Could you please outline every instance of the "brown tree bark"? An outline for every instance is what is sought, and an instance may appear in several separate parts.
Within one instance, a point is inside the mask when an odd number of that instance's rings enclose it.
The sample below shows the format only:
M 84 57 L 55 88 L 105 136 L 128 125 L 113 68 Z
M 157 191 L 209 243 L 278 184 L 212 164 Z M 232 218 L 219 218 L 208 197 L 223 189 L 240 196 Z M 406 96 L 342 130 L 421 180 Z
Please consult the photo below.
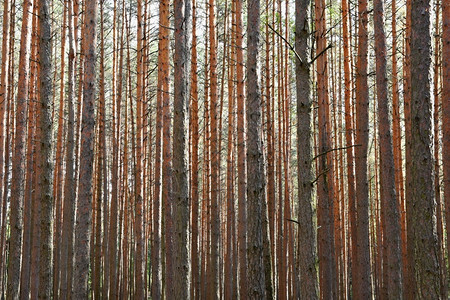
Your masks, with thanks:
M 421 298 L 438 299 L 440 294 L 439 280 L 438 249 L 437 242 L 435 217 L 436 205 L 434 195 L 432 145 L 432 125 L 430 83 L 431 51 L 430 18 L 430 0 L 425 0 L 412 1 L 411 14 L 411 144 L 409 144 L 411 155 L 409 164 L 411 169 L 411 179 L 410 183 L 411 197 L 407 212 L 411 217 L 408 221 L 408 246 L 412 254 L 409 258 L 410 267 L 415 280 L 415 285 L 413 291 L 414 298 Z
M 237 110 L 237 144 L 238 160 L 237 164 L 238 174 L 238 229 L 239 273 L 239 293 L 240 297 L 247 297 L 247 242 L 246 238 L 247 234 L 247 179 L 246 156 L 246 116 L 245 112 L 246 108 L 246 104 L 244 96 L 244 69 L 243 46 L 243 29 L 242 12 L 243 0 L 236 0 L 236 76 Z
M 318 111 L 318 154 L 319 152 L 317 173 L 318 181 L 318 225 L 319 229 L 318 234 L 319 278 L 321 298 L 330 299 L 336 297 L 336 287 L 335 283 L 336 275 L 335 254 L 334 233 L 333 198 L 333 172 L 332 159 L 329 151 L 331 148 L 331 131 L 329 102 L 327 61 L 326 44 L 326 37 L 325 0 L 315 0 L 316 41 L 317 45 L 316 52 L 318 56 L 317 61 L 317 81 Z
M 265 188 L 264 173 L 263 150 L 261 137 L 262 127 L 262 107 L 259 87 L 258 68 L 258 49 L 260 41 L 259 33 L 260 17 L 260 5 L 259 0 L 249 0 L 247 10 L 247 96 L 246 107 L 247 131 L 247 184 L 248 222 L 247 234 L 248 244 L 247 251 L 248 259 L 247 264 L 248 288 L 247 297 L 250 299 L 266 299 L 266 288 L 263 258 L 263 210 L 265 198 L 264 190 Z
M 25 143 L 27 123 L 26 113 L 27 107 L 29 84 L 30 59 L 31 35 L 31 22 L 33 6 L 33 1 L 29 0 L 24 0 L 23 5 L 22 25 L 21 34 L 19 63 L 18 88 L 16 104 L 15 121 L 14 151 L 12 162 L 11 196 L 10 201 L 10 206 L 15 208 L 10 210 L 10 236 L 8 274 L 7 299 L 16 299 L 19 295 L 19 290 L 21 263 L 21 255 L 23 220 L 24 172 L 25 168 Z
M 75 248 L 74 279 L 72 291 L 72 298 L 75 299 L 87 298 L 89 294 L 88 282 L 90 246 L 92 222 L 92 199 L 93 195 L 92 184 L 93 174 L 94 142 L 95 121 L 94 116 L 95 84 L 95 72 L 96 46 L 97 34 L 96 30 L 97 20 L 97 10 L 98 2 L 95 0 L 86 3 L 83 43 L 84 53 L 83 103 L 82 112 L 80 160 L 80 176 L 76 218 L 75 237 Z
M 53 178 L 53 196 L 55 199 L 55 214 L 57 217 L 55 218 L 54 249 L 52 249 L 55 262 L 54 264 L 53 283 L 53 293 L 58 300 L 58 293 L 60 282 L 60 266 L 62 231 L 61 233 L 62 223 L 63 190 L 63 156 L 64 158 L 63 138 L 65 126 L 64 110 L 65 76 L 65 61 L 66 55 L 65 51 L 66 45 L 66 34 L 68 7 L 64 4 L 63 15 L 63 22 L 61 30 L 61 45 L 60 52 L 61 60 L 60 67 L 59 100 L 58 127 L 56 151 L 55 164 Z M 56 96 L 56 90 L 52 93 Z
M 376 67 L 377 75 L 376 79 L 378 108 L 378 125 L 380 161 L 380 175 L 381 207 L 384 217 L 383 224 L 385 229 L 384 230 L 383 244 L 387 246 L 382 249 L 387 252 L 383 259 L 388 258 L 384 264 L 383 273 L 387 275 L 387 282 L 383 282 L 383 286 L 387 292 L 387 295 L 393 299 L 400 299 L 402 296 L 402 267 L 401 254 L 400 217 L 398 203 L 398 199 L 396 194 L 394 162 L 393 147 L 393 142 L 391 132 L 391 122 L 389 109 L 386 46 L 386 38 L 384 30 L 384 3 L 380 0 L 374 0 L 374 19 L 375 41 Z
M 76 46 L 74 38 L 73 2 L 70 0 L 67 2 L 68 8 L 68 45 L 69 49 L 68 62 L 68 73 L 67 107 L 67 131 L 66 166 L 66 170 L 64 186 L 64 202 L 61 255 L 61 280 L 60 295 L 61 299 L 68 299 L 68 294 L 71 288 L 71 282 L 73 267 L 73 253 L 75 209 L 75 194 L 76 190 L 75 186 L 74 169 L 74 112 L 75 82 L 75 75 L 76 65 L 75 50 Z
M 219 298 L 219 250 L 220 233 L 219 192 L 219 172 L 220 164 L 218 143 L 219 129 L 218 125 L 219 117 L 217 95 L 217 58 L 215 22 L 215 0 L 208 0 L 209 20 L 209 38 L 210 80 L 210 121 L 211 141 L 210 145 L 211 165 L 211 260 L 211 273 L 209 276 L 210 283 L 208 288 L 210 300 Z
M 367 162 L 369 135 L 368 118 L 369 95 L 367 78 L 368 56 L 368 31 L 367 27 L 368 21 L 368 15 L 367 0 L 358 0 L 358 51 L 356 71 L 356 144 L 361 145 L 355 150 L 356 206 L 357 221 L 356 235 L 357 274 L 355 280 L 354 298 L 359 299 L 367 299 L 371 297 L 372 291 L 370 273 L 370 253 L 369 230 L 369 217 L 368 208 L 369 204 L 368 191 Z
M 296 82 L 297 104 L 297 145 L 298 157 L 297 161 L 298 173 L 298 185 L 299 189 L 298 196 L 299 205 L 298 212 L 298 219 L 299 223 L 298 232 L 298 264 L 300 280 L 300 297 L 307 299 L 318 299 L 318 286 L 316 264 L 317 251 L 316 240 L 316 236 L 314 228 L 314 215 L 312 207 L 313 178 L 311 154 L 312 147 L 311 138 L 312 134 L 311 123 L 312 102 L 311 93 L 311 81 L 309 57 L 310 49 L 310 36 L 309 32 L 310 18 L 309 8 L 310 4 L 310 0 L 297 0 L 295 8 L 296 21 L 295 22 L 295 41 L 296 51 L 299 56 L 296 60 Z
M 189 218 L 190 211 L 189 207 L 188 164 L 187 154 L 189 149 L 188 144 L 188 111 L 190 94 L 189 89 L 190 59 L 190 55 L 191 39 L 189 33 L 191 29 L 191 0 L 175 0 L 174 4 L 175 30 L 174 82 L 178 83 L 174 85 L 174 115 L 173 138 L 173 172 L 174 176 L 173 185 L 173 197 L 174 205 L 173 209 L 174 231 L 174 254 L 175 258 L 174 267 L 174 292 L 173 296 L 177 299 L 189 299 L 189 279 L 190 271 L 188 259 L 189 255 L 188 248 L 188 240 Z
M 143 5 L 141 0 L 137 1 L 137 64 L 136 105 L 136 147 L 135 151 L 136 155 L 135 166 L 135 215 L 134 236 L 136 245 L 135 254 L 135 290 L 134 297 L 138 299 L 144 298 L 144 292 L 145 288 L 144 283 L 144 234 L 143 196 L 142 177 L 142 163 L 143 157 L 142 153 L 143 147 L 142 134 L 143 118 L 144 82 L 145 74 L 143 74 L 144 57 L 143 40 L 143 29 L 144 25 L 143 14 Z
M 38 53 L 39 34 L 38 23 L 38 4 L 33 7 L 32 35 L 30 65 L 29 99 L 30 99 L 27 113 L 28 125 L 26 152 L 25 190 L 24 197 L 23 231 L 22 252 L 21 278 L 20 287 L 20 298 L 30 294 L 30 290 L 31 286 L 30 281 L 31 278 L 38 281 L 38 279 L 31 275 L 31 266 L 33 260 L 33 271 L 37 274 L 38 267 L 36 263 L 39 257 L 32 257 L 32 240 L 35 247 L 39 248 L 38 239 L 32 239 L 33 231 L 39 232 L 39 216 L 32 209 L 39 206 L 35 205 L 36 199 L 36 172 L 33 171 L 36 169 L 36 152 L 37 114 L 36 104 L 39 100 L 37 79 L 39 70 L 38 66 L 39 62 Z M 37 295 L 37 288 L 33 290 L 32 295 Z M 33 288 L 38 285 L 33 284 Z
M 40 35 L 39 44 L 40 73 L 39 76 L 40 100 L 37 106 L 38 123 L 37 132 L 37 137 L 39 141 L 37 148 L 37 179 L 36 200 L 40 202 L 40 248 L 39 271 L 39 288 L 38 299 L 48 299 L 52 297 L 52 248 L 53 244 L 52 227 L 53 201 L 51 179 L 52 175 L 51 150 L 52 131 L 51 110 L 52 88 L 52 57 L 51 53 L 52 49 L 52 40 L 50 10 L 50 1 L 46 0 L 40 0 L 39 5 L 39 31 Z
M 234 261 L 235 254 L 233 250 L 233 237 L 235 236 L 234 227 L 234 221 L 235 217 L 234 212 L 235 202 L 234 177 L 234 130 L 235 126 L 234 117 L 235 109 L 234 111 L 235 88 L 234 90 L 235 68 L 235 28 L 232 27 L 232 34 L 228 33 L 226 38 L 227 52 L 226 56 L 228 59 L 226 60 L 228 68 L 227 67 L 228 87 L 228 115 L 227 138 L 226 176 L 226 237 L 225 246 L 224 285 L 224 295 L 225 299 L 231 299 L 233 296 L 233 290 L 235 287 L 235 277 L 233 273 Z M 231 9 L 232 11 L 232 24 L 235 24 L 235 20 L 234 7 L 235 1 L 232 1 Z
M 192 230 L 191 245 L 191 292 L 190 296 L 192 300 L 200 297 L 200 280 L 199 255 L 199 224 L 198 220 L 199 214 L 199 165 L 199 138 L 198 95 L 198 78 L 197 74 L 198 70 L 197 59 L 197 25 L 196 0 L 192 0 L 192 35 L 191 72 L 190 95 L 191 93 L 190 111 L 191 155 L 191 205 L 192 215 L 191 226 Z
M 443 145 L 442 152 L 444 183 L 444 199 L 446 211 L 446 224 L 450 224 L 450 3 L 447 1 L 442 1 L 442 20 L 443 24 L 442 31 L 442 85 L 442 122 L 443 136 L 442 141 Z M 449 249 L 449 232 L 447 229 L 447 252 Z

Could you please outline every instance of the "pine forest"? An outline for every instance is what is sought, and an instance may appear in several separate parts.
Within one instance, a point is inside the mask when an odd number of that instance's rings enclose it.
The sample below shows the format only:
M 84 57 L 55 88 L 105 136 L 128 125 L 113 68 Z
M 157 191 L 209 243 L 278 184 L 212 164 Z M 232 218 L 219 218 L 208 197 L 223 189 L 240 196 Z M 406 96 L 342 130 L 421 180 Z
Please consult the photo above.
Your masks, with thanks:
M 0 299 L 209 299 L 325 299 L 354 300 L 449 299 L 450 275 L 450 0 L 0 0 Z

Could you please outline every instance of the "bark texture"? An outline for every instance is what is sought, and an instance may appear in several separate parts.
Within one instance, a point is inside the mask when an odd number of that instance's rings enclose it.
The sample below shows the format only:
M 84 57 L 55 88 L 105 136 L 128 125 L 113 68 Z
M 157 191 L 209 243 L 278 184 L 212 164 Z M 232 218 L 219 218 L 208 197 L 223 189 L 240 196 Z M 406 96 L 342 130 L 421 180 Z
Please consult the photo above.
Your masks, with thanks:
M 430 16 L 430 0 L 413 0 L 411 8 L 411 141 L 410 147 L 411 159 L 410 163 L 411 175 L 410 187 L 411 191 L 411 197 L 407 212 L 411 215 L 412 224 L 408 225 L 408 247 L 413 255 L 410 268 L 415 284 L 413 291 L 414 298 L 427 299 L 438 299 L 440 294 L 437 235 L 435 218 L 436 206 L 434 195 L 432 144 L 432 114 L 430 83 L 431 51 Z

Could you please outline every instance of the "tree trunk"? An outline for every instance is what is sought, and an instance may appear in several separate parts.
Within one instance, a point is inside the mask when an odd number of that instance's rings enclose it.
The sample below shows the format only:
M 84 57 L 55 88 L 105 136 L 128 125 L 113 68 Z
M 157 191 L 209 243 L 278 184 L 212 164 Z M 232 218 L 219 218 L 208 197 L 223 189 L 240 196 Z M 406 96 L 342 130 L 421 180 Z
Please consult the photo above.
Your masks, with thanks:
M 263 258 L 263 203 L 265 200 L 264 190 L 265 186 L 264 175 L 264 171 L 263 150 L 261 137 L 262 129 L 262 107 L 259 87 L 258 70 L 258 55 L 260 39 L 259 35 L 260 17 L 260 5 L 259 0 L 250 0 L 248 3 L 247 14 L 248 21 L 247 28 L 247 102 L 246 108 L 247 128 L 247 139 L 248 143 L 247 156 L 248 169 L 247 178 L 248 225 L 247 232 L 248 246 L 247 250 L 248 260 L 247 265 L 248 291 L 247 295 L 248 299 L 266 299 L 266 295 L 265 276 Z
M 367 0 L 358 0 L 358 17 L 359 21 L 358 32 L 358 55 L 356 71 L 356 142 L 359 145 L 356 150 L 355 160 L 356 180 L 356 215 L 357 213 L 356 228 L 357 274 L 355 279 L 355 286 L 354 295 L 355 299 L 370 299 L 372 292 L 370 273 L 370 253 L 369 230 L 369 214 L 368 209 L 369 205 L 368 190 L 367 165 L 367 161 L 369 137 L 368 115 L 369 95 L 367 78 L 368 56 L 368 33 L 367 29 L 368 19 L 368 15 Z
M 432 126 L 430 82 L 431 52 L 430 17 L 430 0 L 425 0 L 412 1 L 411 14 L 411 141 L 410 147 L 411 155 L 410 165 L 411 169 L 411 179 L 410 183 L 411 197 L 407 213 L 411 215 L 412 224 L 408 225 L 408 246 L 413 254 L 410 258 L 411 269 L 416 283 L 413 292 L 414 298 L 438 299 L 440 294 L 439 277 L 438 253 L 435 218 L 436 206 L 434 195 L 432 145 Z
M 21 263 L 21 255 L 23 220 L 24 172 L 25 168 L 25 143 L 27 124 L 26 112 L 27 108 L 29 84 L 31 33 L 31 23 L 33 4 L 33 0 L 25 0 L 23 3 L 22 25 L 20 46 L 19 69 L 18 88 L 16 105 L 15 120 L 16 127 L 14 139 L 14 149 L 12 163 L 11 195 L 10 202 L 10 206 L 15 208 L 10 211 L 10 235 L 8 275 L 7 299 L 16 299 L 19 295 L 19 290 Z
M 246 120 L 245 109 L 246 105 L 244 97 L 244 69 L 243 46 L 243 31 L 242 10 L 243 0 L 236 0 L 236 71 L 237 115 L 237 141 L 238 161 L 237 165 L 238 173 L 238 223 L 239 279 L 239 292 L 240 297 L 247 297 L 247 242 L 246 238 L 247 234 L 247 181 L 246 156 Z
M 374 0 L 374 17 L 375 45 L 377 76 L 376 79 L 378 107 L 378 129 L 380 148 L 380 178 L 381 200 L 381 208 L 384 215 L 383 225 L 385 229 L 383 243 L 388 246 L 382 250 L 386 252 L 387 261 L 385 265 L 387 269 L 382 271 L 387 275 L 387 282 L 383 282 L 383 287 L 387 287 L 387 295 L 394 299 L 400 299 L 402 296 L 402 277 L 401 244 L 398 202 L 396 192 L 393 147 L 393 142 L 391 132 L 391 122 L 389 109 L 387 68 L 386 47 L 386 38 L 384 30 L 384 5 L 382 0 Z
M 317 254 L 316 241 L 316 237 L 314 229 L 314 215 L 312 207 L 313 175 L 312 169 L 311 140 L 312 133 L 311 126 L 311 114 L 312 108 L 310 66 L 308 61 L 310 50 L 310 41 L 309 29 L 310 15 L 309 10 L 310 4 L 310 0 L 296 0 L 296 4 L 295 13 L 296 17 L 295 28 L 295 42 L 296 50 L 299 56 L 296 60 L 296 82 L 297 104 L 297 145 L 298 157 L 297 161 L 298 173 L 298 185 L 299 189 L 298 198 L 299 203 L 298 216 L 299 225 L 298 232 L 298 264 L 300 279 L 300 297 L 306 299 L 318 299 L 318 286 L 316 264 Z
M 320 288 L 321 298 L 328 299 L 336 298 L 336 287 L 335 283 L 336 273 L 335 256 L 333 202 L 333 174 L 332 159 L 329 151 L 331 147 L 331 133 L 328 82 L 327 60 L 326 45 L 326 39 L 325 0 L 315 0 L 315 7 L 316 42 L 317 46 L 316 52 L 318 56 L 317 61 L 317 77 L 318 113 L 318 153 L 318 185 L 317 189 L 318 193 L 318 239 Z
M 39 288 L 38 299 L 50 299 L 52 295 L 52 248 L 53 244 L 52 231 L 53 198 L 51 180 L 52 173 L 51 152 L 52 126 L 51 115 L 52 83 L 52 57 L 51 53 L 52 37 L 50 19 L 50 2 L 47 0 L 40 0 L 39 5 L 39 28 L 40 36 L 39 45 L 40 73 L 39 77 L 40 83 L 40 100 L 37 109 L 38 120 L 37 135 L 39 141 L 37 149 L 37 187 L 36 198 L 40 203 L 40 241 Z
M 174 210 L 174 248 L 175 252 L 174 273 L 174 292 L 173 296 L 178 299 L 189 299 L 189 281 L 190 271 L 188 259 L 189 255 L 188 248 L 188 240 L 189 218 L 190 211 L 189 207 L 188 168 L 188 114 L 189 100 L 190 48 L 191 39 L 189 33 L 191 29 L 191 4 L 190 0 L 177 0 L 174 2 L 175 32 L 174 81 L 177 83 L 174 87 L 174 115 L 173 138 L 173 170 L 174 178 L 173 182 Z
M 446 216 L 446 224 L 450 224 L 450 3 L 447 1 L 442 1 L 442 20 L 443 24 L 442 39 L 442 84 L 443 88 L 442 93 L 442 120 L 443 136 L 442 140 L 443 146 L 442 156 L 444 180 L 444 197 Z M 450 238 L 449 240 L 450 232 L 448 229 L 447 232 L 447 251 L 449 250 Z
M 83 100 L 82 112 L 80 162 L 80 176 L 76 218 L 77 218 L 75 232 L 75 248 L 74 279 L 72 291 L 72 299 L 86 299 L 89 295 L 88 279 L 89 277 L 90 247 L 92 224 L 92 203 L 93 193 L 92 186 L 93 172 L 95 117 L 94 112 L 95 90 L 95 71 L 97 32 L 96 33 L 98 0 L 94 0 L 86 3 L 83 44 L 85 58 L 84 59 Z

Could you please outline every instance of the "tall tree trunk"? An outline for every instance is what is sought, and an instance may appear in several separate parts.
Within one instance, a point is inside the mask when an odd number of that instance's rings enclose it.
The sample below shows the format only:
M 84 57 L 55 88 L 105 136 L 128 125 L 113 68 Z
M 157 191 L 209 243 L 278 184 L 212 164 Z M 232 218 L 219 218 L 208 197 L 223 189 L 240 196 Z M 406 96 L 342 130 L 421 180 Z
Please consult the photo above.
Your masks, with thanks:
M 437 242 L 435 216 L 436 211 L 434 194 L 433 175 L 431 106 L 430 77 L 431 55 L 430 14 L 430 0 L 417 0 L 412 2 L 411 13 L 411 140 L 410 148 L 411 154 L 411 179 L 410 183 L 411 197 L 407 212 L 411 217 L 412 224 L 408 224 L 408 246 L 413 254 L 410 263 L 416 285 L 413 292 L 414 298 L 438 299 L 440 294 L 439 280 L 438 249 Z
M 264 175 L 263 146 L 262 148 L 262 107 L 259 87 L 258 70 L 258 55 L 260 39 L 259 35 L 260 17 L 260 5 L 259 0 L 249 0 L 247 10 L 247 16 L 248 20 L 247 27 L 247 99 L 246 111 L 248 147 L 247 154 L 248 171 L 247 176 L 248 226 L 247 230 L 248 248 L 247 246 L 248 260 L 247 264 L 248 290 L 247 297 L 250 299 L 266 299 L 266 295 L 265 276 L 263 258 L 263 210 L 265 198 L 264 191 L 265 186 Z
M 64 186 L 64 205 L 61 254 L 61 282 L 60 295 L 61 299 L 68 299 L 71 288 L 71 282 L 73 266 L 73 257 L 74 247 L 73 249 L 74 235 L 75 203 L 75 193 L 76 191 L 74 173 L 74 112 L 75 82 L 76 61 L 75 56 L 74 24 L 73 11 L 73 2 L 69 0 L 67 4 L 68 6 L 68 44 L 69 48 L 68 65 L 68 79 L 67 102 L 67 121 L 68 125 L 67 129 L 66 170 Z
M 402 276 L 401 243 L 398 202 L 396 192 L 393 147 L 393 142 L 391 132 L 391 122 L 389 109 L 388 90 L 388 86 L 386 48 L 386 38 L 384 30 L 384 5 L 382 0 L 374 0 L 374 16 L 375 46 L 377 77 L 376 76 L 378 108 L 378 129 L 380 148 L 380 178 L 381 200 L 381 208 L 384 215 L 383 225 L 385 226 L 383 243 L 387 247 L 382 249 L 386 252 L 387 262 L 386 262 L 387 269 L 382 271 L 387 275 L 387 282 L 383 282 L 383 286 L 387 287 L 387 294 L 394 299 L 400 299 L 402 296 Z
M 234 211 L 235 203 L 234 180 L 233 176 L 234 174 L 234 146 L 233 144 L 235 123 L 234 114 L 235 112 L 234 107 L 235 91 L 234 87 L 235 71 L 235 32 L 235 28 L 232 27 L 232 33 L 227 33 L 227 53 L 226 53 L 228 68 L 227 67 L 228 85 L 228 115 L 227 138 L 226 176 L 226 241 L 224 275 L 224 286 L 225 284 L 224 295 L 225 299 L 229 299 L 233 297 L 233 291 L 235 288 L 235 279 L 233 272 L 235 254 L 233 244 L 233 237 L 235 236 L 234 227 Z M 235 24 L 235 1 L 232 1 L 231 9 L 232 11 L 232 24 Z
M 40 83 L 40 99 L 37 109 L 38 120 L 37 137 L 39 141 L 37 149 L 37 185 L 36 200 L 40 202 L 40 241 L 39 288 L 38 299 L 50 299 L 52 295 L 52 248 L 53 244 L 52 233 L 53 200 L 51 178 L 52 174 L 51 151 L 52 125 L 51 116 L 52 82 L 52 57 L 51 52 L 52 38 L 50 18 L 50 0 L 40 0 L 39 5 L 39 28 L 40 36 L 39 45 L 40 73 L 39 77 Z
M 208 288 L 210 300 L 219 298 L 219 255 L 220 227 L 219 184 L 219 170 L 220 166 L 218 141 L 219 129 L 218 124 L 219 118 L 217 96 L 217 57 L 215 23 L 215 0 L 209 0 L 208 4 L 209 14 L 209 40 L 210 46 L 209 50 L 210 56 L 210 103 L 210 121 L 211 141 L 210 145 L 211 149 L 211 260 L 211 273 L 209 279 L 211 280 Z
M 358 0 L 358 55 L 356 71 L 356 144 L 360 145 L 356 149 L 355 161 L 356 179 L 356 209 L 357 219 L 356 236 L 357 274 L 355 279 L 355 286 L 354 295 L 355 299 L 370 299 L 372 292 L 370 273 L 370 252 L 369 229 L 369 214 L 368 209 L 369 205 L 368 190 L 367 165 L 367 161 L 369 137 L 368 115 L 369 95 L 367 78 L 368 56 L 368 32 L 367 28 L 368 22 L 368 13 L 367 0 Z
M 441 73 L 441 61 L 440 63 L 441 53 L 440 20 L 439 16 L 440 10 L 440 1 L 438 0 L 435 3 L 436 18 L 435 21 L 435 41 L 433 81 L 434 83 L 434 107 L 433 111 L 434 127 L 434 176 L 435 186 L 436 212 L 438 243 L 439 253 L 440 285 L 441 299 L 448 299 L 447 292 L 447 268 L 445 260 L 444 233 L 444 225 L 442 209 L 443 208 L 442 204 L 440 174 L 440 140 L 441 140 L 439 123 L 440 120 L 439 115 L 441 100 L 440 80 L 439 80 Z
M 21 33 L 19 67 L 18 88 L 16 106 L 15 118 L 16 126 L 14 140 L 14 149 L 12 163 L 11 195 L 10 202 L 10 206 L 15 208 L 10 211 L 10 238 L 9 253 L 8 276 L 7 299 L 16 299 L 19 295 L 19 290 L 21 263 L 21 255 L 23 220 L 24 172 L 25 168 L 25 143 L 27 124 L 26 112 L 27 108 L 29 84 L 31 36 L 31 22 L 33 6 L 33 0 L 25 0 L 23 3 L 22 26 Z
M 318 239 L 320 288 L 321 298 L 328 299 L 336 298 L 336 287 L 335 283 L 336 273 L 335 259 L 333 201 L 332 197 L 333 193 L 333 174 L 332 159 L 329 152 L 331 148 L 331 133 L 329 99 L 328 86 L 328 78 L 326 44 L 326 37 L 325 0 L 315 0 L 315 7 L 316 40 L 317 46 L 316 52 L 318 56 L 317 61 L 317 90 L 319 107 L 318 112 L 319 139 L 318 140 L 318 189 Z
M 238 172 L 238 229 L 239 273 L 239 285 L 240 297 L 247 297 L 247 238 L 246 240 L 247 232 L 247 187 L 246 150 L 246 118 L 245 111 L 246 105 L 244 95 L 244 69 L 243 46 L 243 29 L 242 12 L 243 0 L 236 0 L 236 71 L 237 115 L 237 140 L 238 162 L 237 166 Z
M 163 125 L 162 114 L 162 105 L 164 90 L 163 80 L 166 81 L 168 75 L 165 67 L 168 62 L 167 48 L 168 46 L 168 34 L 167 29 L 162 25 L 167 23 L 168 5 L 167 1 L 160 1 L 159 6 L 160 13 L 158 18 L 160 18 L 158 52 L 158 72 L 157 76 L 158 80 L 157 84 L 156 101 L 156 130 L 155 137 L 156 141 L 155 150 L 155 181 L 153 210 L 154 236 L 152 254 L 152 298 L 157 299 L 161 299 L 162 294 L 161 277 L 161 264 L 160 260 L 165 256 L 161 256 L 161 226 L 162 222 L 161 205 L 161 195 L 162 151 L 162 129 Z
M 415 280 L 413 272 L 413 264 L 409 262 L 413 261 L 413 251 L 414 247 L 410 247 L 409 232 L 411 231 L 410 227 L 413 223 L 411 213 L 406 213 L 410 208 L 412 196 L 411 185 L 411 139 L 411 59 L 411 42 L 411 6 L 412 0 L 406 0 L 406 14 L 404 48 L 403 74 L 404 82 L 403 86 L 404 92 L 404 105 L 405 139 L 405 200 L 402 217 L 402 245 L 406 245 L 406 253 L 403 251 L 403 264 L 406 265 L 404 277 L 404 294 L 403 298 L 410 299 L 413 297 L 415 284 Z
M 95 117 L 94 112 L 95 88 L 95 71 L 97 32 L 96 33 L 98 0 L 94 0 L 86 3 L 83 43 L 84 53 L 83 101 L 82 112 L 80 162 L 80 172 L 79 191 L 77 205 L 75 236 L 75 248 L 74 279 L 72 291 L 72 299 L 86 299 L 89 295 L 88 281 L 89 271 L 89 263 L 92 222 L 92 203 L 93 193 L 92 186 L 93 172 Z
M 174 178 L 173 182 L 174 210 L 174 251 L 175 258 L 174 267 L 174 292 L 173 296 L 178 299 L 189 299 L 189 281 L 190 271 L 188 259 L 189 255 L 188 248 L 188 240 L 189 218 L 190 211 L 189 207 L 188 166 L 188 161 L 187 157 L 188 149 L 188 111 L 190 94 L 189 89 L 190 59 L 191 38 L 189 33 L 191 29 L 191 0 L 175 0 L 174 5 L 175 27 L 175 35 L 174 80 L 177 84 L 174 87 L 174 115 L 173 138 L 173 170 Z
M 55 299 L 58 299 L 58 293 L 60 282 L 60 273 L 61 241 L 62 235 L 61 228 L 63 199 L 62 195 L 63 189 L 62 187 L 63 183 L 63 155 L 64 151 L 63 144 L 63 135 L 65 122 L 64 113 L 65 73 L 65 64 L 66 32 L 68 8 L 67 5 L 64 5 L 63 20 L 61 31 L 61 48 L 60 53 L 61 57 L 60 70 L 60 84 L 58 123 L 57 143 L 56 150 L 55 164 L 53 180 L 53 195 L 55 199 L 55 213 L 56 217 L 55 220 L 54 245 L 54 249 L 52 249 L 55 262 L 54 261 L 53 286 L 53 292 Z M 56 91 L 54 91 L 54 96 L 56 96 Z M 55 73 L 55 79 L 56 77 L 56 71 Z
M 443 147 L 442 155 L 444 179 L 444 197 L 446 216 L 446 224 L 450 224 L 450 3 L 447 1 L 442 1 L 442 20 L 443 24 L 442 39 L 442 67 L 443 77 L 442 84 L 443 88 L 442 93 L 442 109 Z M 449 251 L 450 239 L 449 240 L 450 231 L 447 229 L 447 251 Z
M 134 297 L 138 299 L 144 298 L 144 292 L 145 288 L 144 283 L 144 240 L 143 231 L 144 233 L 142 182 L 142 126 L 143 113 L 142 113 L 144 97 L 144 80 L 145 74 L 143 74 L 144 57 L 143 38 L 143 30 L 144 26 L 142 0 L 137 1 L 137 74 L 136 97 L 136 147 L 135 151 L 136 155 L 135 168 L 135 221 L 134 229 L 136 247 L 135 260 L 135 292 Z
M 5 151 L 7 146 L 5 143 L 6 138 L 5 137 L 7 133 L 5 129 L 8 121 L 6 112 L 8 95 L 7 93 L 8 89 L 8 82 L 9 66 L 8 62 L 9 58 L 10 27 L 10 12 L 10 0 L 3 0 L 3 12 L 2 29 L 2 53 L 0 81 L 0 202 L 2 202 L 4 193 L 6 195 L 6 188 L 3 184 L 5 176 L 4 171 L 3 173 L 5 162 L 5 154 L 9 151 Z M 4 214 L 3 207 L 0 214 Z M 0 252 L 4 252 L 3 251 L 0 244 Z M 1 217 L 1 222 L 3 222 L 3 217 Z M 1 280 L 0 285 L 1 287 Z
M 298 221 L 300 222 L 298 230 L 298 264 L 300 279 L 300 297 L 306 299 L 318 299 L 318 286 L 316 264 L 317 253 L 316 242 L 316 237 L 314 229 L 314 215 L 312 207 L 313 176 L 311 154 L 312 147 L 311 140 L 312 133 L 311 126 L 311 114 L 312 108 L 310 66 L 308 61 L 310 48 L 310 34 L 309 36 L 310 15 L 309 11 L 310 5 L 310 0 L 296 0 L 295 15 L 296 15 L 295 28 L 295 41 L 296 51 L 299 56 L 296 60 L 296 82 L 297 104 L 297 145 L 298 157 L 297 161 L 298 173 L 298 185 L 299 189 L 298 196 L 299 205 L 298 212 Z
M 190 86 L 191 102 L 190 106 L 191 146 L 191 201 L 192 218 L 191 225 L 192 230 L 191 245 L 191 275 L 192 280 L 191 292 L 190 296 L 192 300 L 200 297 L 200 283 L 199 252 L 199 224 L 198 220 L 199 190 L 198 159 L 199 161 L 199 129 L 198 106 L 198 78 L 197 74 L 198 70 L 197 61 L 197 39 L 196 22 L 197 18 L 196 11 L 196 1 L 192 0 L 192 36 L 191 69 L 191 84 Z

